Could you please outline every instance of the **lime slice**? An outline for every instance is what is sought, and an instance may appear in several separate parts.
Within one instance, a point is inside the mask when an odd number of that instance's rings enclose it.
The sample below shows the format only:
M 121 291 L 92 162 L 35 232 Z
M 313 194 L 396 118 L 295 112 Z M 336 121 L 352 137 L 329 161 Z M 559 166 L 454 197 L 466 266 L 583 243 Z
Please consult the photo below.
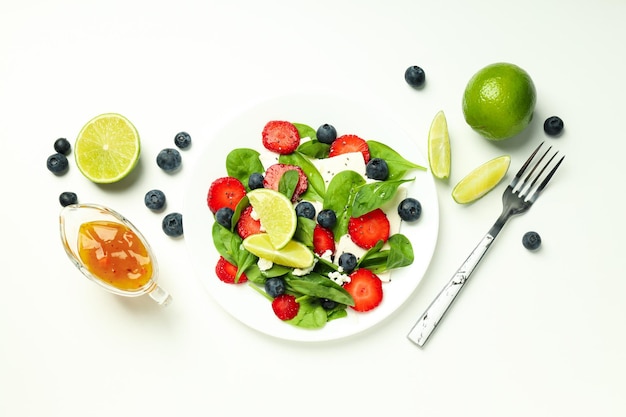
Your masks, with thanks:
M 280 265 L 296 268 L 307 268 L 313 265 L 314 259 L 313 252 L 303 244 L 297 241 L 291 240 L 281 249 L 276 249 L 271 242 L 270 236 L 265 233 L 250 235 L 243 242 L 243 246 L 246 250 L 260 258 L 266 259 Z
M 510 156 L 504 155 L 493 159 L 476 168 L 461 180 L 454 188 L 452 192 L 452 197 L 457 203 L 464 204 L 472 202 L 487 194 L 491 190 L 500 182 L 507 172 L 510 164 Z
M 290 241 L 294 234 L 297 226 L 297 217 L 292 202 L 285 195 L 271 189 L 260 188 L 251 191 L 247 194 L 249 201 L 258 217 L 274 248 L 281 249 Z
M 134 168 L 139 160 L 140 150 L 140 140 L 138 132 L 131 122 L 123 116 L 115 113 L 108 113 L 97 116 L 84 125 L 77 137 L 74 149 L 76 163 L 81 173 L 90 180 L 96 183 L 111 183 L 119 181 L 128 175 Z
M 451 165 L 450 146 L 449 135 L 446 117 L 443 111 L 439 111 L 435 116 L 431 124 L 428 137 L 428 158 L 431 171 L 436 178 L 445 179 L 449 178 Z

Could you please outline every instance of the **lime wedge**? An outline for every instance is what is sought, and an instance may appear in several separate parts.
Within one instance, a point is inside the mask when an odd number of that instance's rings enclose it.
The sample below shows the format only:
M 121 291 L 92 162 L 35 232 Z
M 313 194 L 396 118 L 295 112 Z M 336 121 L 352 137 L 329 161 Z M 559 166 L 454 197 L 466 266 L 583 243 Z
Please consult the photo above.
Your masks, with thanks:
M 260 188 L 251 191 L 247 194 L 249 201 L 258 217 L 274 248 L 281 249 L 290 241 L 294 234 L 297 226 L 297 217 L 291 201 L 284 195 L 272 189 Z
M 313 265 L 314 259 L 313 252 L 303 244 L 297 241 L 291 240 L 281 249 L 277 249 L 273 246 L 269 235 L 265 233 L 250 235 L 243 242 L 243 246 L 246 250 L 260 258 L 266 259 L 280 265 L 296 268 L 307 268 Z
M 486 194 L 496 186 L 500 182 L 507 172 L 510 164 L 510 156 L 504 155 L 493 159 L 476 168 L 461 180 L 454 188 L 452 192 L 452 196 L 455 202 L 462 204 L 470 203 L 480 198 Z
M 439 111 L 435 116 L 431 124 L 428 137 L 428 158 L 431 171 L 436 178 L 443 179 L 447 179 L 450 174 L 451 160 L 450 143 L 447 122 L 445 115 L 443 111 Z
M 121 115 L 113 113 L 106 113 L 95 117 L 84 125 L 77 137 L 74 149 L 76 162 L 79 170 L 88 179 L 96 183 L 111 183 L 119 181 L 128 175 L 138 163 L 140 152 L 140 139 L 137 130 L 129 120 Z

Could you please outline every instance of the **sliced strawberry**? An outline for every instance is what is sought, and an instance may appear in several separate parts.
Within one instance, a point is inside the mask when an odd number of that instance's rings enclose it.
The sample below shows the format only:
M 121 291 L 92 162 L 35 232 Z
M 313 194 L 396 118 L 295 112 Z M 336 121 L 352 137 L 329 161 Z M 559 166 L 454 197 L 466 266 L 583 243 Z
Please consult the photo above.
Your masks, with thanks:
M 298 313 L 300 306 L 296 299 L 293 295 L 289 294 L 282 294 L 273 299 L 272 308 L 276 316 L 280 319 L 284 321 L 293 319 Z
M 286 164 L 276 163 L 267 168 L 264 178 L 264 187 L 278 191 L 280 180 L 284 173 L 290 170 L 297 170 L 299 177 L 298 182 L 291 198 L 292 201 L 296 201 L 308 188 L 308 180 L 303 170 L 299 166 Z
M 207 197 L 207 203 L 211 211 L 215 214 L 221 207 L 228 207 L 234 210 L 241 199 L 246 195 L 246 191 L 244 185 L 237 179 L 233 177 L 222 177 L 215 180 L 210 186 Z
M 368 311 L 374 309 L 382 302 L 383 294 L 382 282 L 379 277 L 369 270 L 364 268 L 361 268 L 349 274 L 350 282 L 344 285 L 344 289 L 353 297 L 355 305 L 350 307 L 357 311 L 362 312 Z
M 353 242 L 362 248 L 369 249 L 376 245 L 377 242 L 381 240 L 384 242 L 388 241 L 390 230 L 390 223 L 385 213 L 380 209 L 376 209 L 357 218 L 351 217 L 348 223 L 348 233 Z
M 335 140 L 331 145 L 329 151 L 329 157 L 331 157 L 347 153 L 354 152 L 361 152 L 363 156 L 364 160 L 367 165 L 370 159 L 370 154 L 368 145 L 366 141 L 358 136 L 354 135 L 342 135 Z
M 262 143 L 265 148 L 273 152 L 280 154 L 291 154 L 296 150 L 300 143 L 300 138 L 298 130 L 292 123 L 285 121 L 270 121 L 265 126 L 262 132 Z
M 323 227 L 318 224 L 314 227 L 313 236 L 313 243 L 314 251 L 317 255 L 322 256 L 329 249 L 334 256 L 335 251 L 335 247 L 334 234 L 331 230 Z
M 253 218 L 251 213 L 253 209 L 252 206 L 248 206 L 241 212 L 236 228 L 237 232 L 242 239 L 244 239 L 253 234 L 261 233 L 261 224 L 260 220 Z
M 220 256 L 216 265 L 215 271 L 217 276 L 222 282 L 230 284 L 239 284 L 244 283 L 248 281 L 247 276 L 243 272 L 237 281 L 235 281 L 238 270 L 237 266 L 234 265 L 227 261 L 224 257 Z

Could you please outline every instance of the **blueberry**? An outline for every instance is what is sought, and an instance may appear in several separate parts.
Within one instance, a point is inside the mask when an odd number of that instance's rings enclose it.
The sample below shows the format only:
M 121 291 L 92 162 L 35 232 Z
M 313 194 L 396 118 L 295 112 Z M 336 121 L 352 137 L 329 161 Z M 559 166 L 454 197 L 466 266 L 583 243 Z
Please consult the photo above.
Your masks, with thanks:
M 64 155 L 68 155 L 71 149 L 71 145 L 69 141 L 65 138 L 58 138 L 54 143 L 54 149 L 55 151 Z
M 215 215 L 217 223 L 228 229 L 231 229 L 234 212 L 230 207 L 223 207 L 218 209 Z
M 266 293 L 273 298 L 285 293 L 286 287 L 285 280 L 281 277 L 271 277 L 266 280 L 264 286 Z
M 417 66 L 411 66 L 406 69 L 404 76 L 406 81 L 410 86 L 415 87 L 420 87 L 424 84 L 425 80 L 425 72 L 421 67 Z
M 78 202 L 77 195 L 73 192 L 64 192 L 59 195 L 59 201 L 62 207 L 65 207 L 72 204 L 76 204 Z
M 527 249 L 531 250 L 535 250 L 539 248 L 541 244 L 541 239 L 540 235 L 536 232 L 532 231 L 529 231 L 523 235 L 522 242 L 523 246 Z
M 181 165 L 182 160 L 180 153 L 175 149 L 171 148 L 167 148 L 160 151 L 156 159 L 157 165 L 164 170 L 169 172 L 178 169 Z
M 248 187 L 252 190 L 262 188 L 264 188 L 264 178 L 263 174 L 257 172 L 253 173 L 252 173 L 248 179 Z
M 181 149 L 185 149 L 189 147 L 191 144 L 191 137 L 187 132 L 181 131 L 175 135 L 174 142 L 177 147 Z
M 415 221 L 419 219 L 421 215 L 421 204 L 418 200 L 409 197 L 402 200 L 398 206 L 397 211 L 402 220 L 409 221 Z
M 340 255 L 338 262 L 338 265 L 342 268 L 344 272 L 349 272 L 353 271 L 356 267 L 357 263 L 357 259 L 355 255 L 351 253 L 347 252 L 345 252 Z
M 330 209 L 321 210 L 317 216 L 317 221 L 319 225 L 323 227 L 328 229 L 332 229 L 335 225 L 337 220 L 336 215 L 334 211 Z
M 330 310 L 334 309 L 337 305 L 337 303 L 336 301 L 325 298 L 323 299 L 321 299 L 321 306 L 326 310 Z
M 146 207 L 152 210 L 161 210 L 165 206 L 166 198 L 165 194 L 160 190 L 154 189 L 149 191 L 145 194 L 144 201 Z
M 564 127 L 564 123 L 563 123 L 562 119 L 557 116 L 551 116 L 545 120 L 544 125 L 544 129 L 545 133 L 551 136 L 555 136 L 559 135 L 562 131 Z
M 332 144 L 336 140 L 337 136 L 337 132 L 335 127 L 329 124 L 323 124 L 317 129 L 316 134 L 318 141 L 322 143 L 328 144 Z
M 304 217 L 310 219 L 314 219 L 315 217 L 316 212 L 315 208 L 312 203 L 311 203 L 307 201 L 302 201 L 296 205 L 295 211 L 297 216 Z
M 366 164 L 366 174 L 368 178 L 376 180 L 380 180 L 382 181 L 386 180 L 389 174 L 389 170 L 386 161 L 380 158 L 373 158 Z
M 163 219 L 162 224 L 162 228 L 165 234 L 172 237 L 178 237 L 183 235 L 183 229 L 182 214 L 175 212 L 166 215 Z
M 67 157 L 61 153 L 56 153 L 49 156 L 47 160 L 47 166 L 48 170 L 49 170 L 55 174 L 63 174 L 67 170 L 69 165 Z

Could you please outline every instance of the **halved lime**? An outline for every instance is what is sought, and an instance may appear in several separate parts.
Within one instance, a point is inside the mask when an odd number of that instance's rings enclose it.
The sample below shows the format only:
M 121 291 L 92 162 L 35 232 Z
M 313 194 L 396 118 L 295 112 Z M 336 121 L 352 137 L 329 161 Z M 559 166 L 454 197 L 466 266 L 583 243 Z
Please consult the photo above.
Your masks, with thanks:
M 450 143 L 447 122 L 445 115 L 443 111 L 439 111 L 435 116 L 431 124 L 428 137 L 428 158 L 431 171 L 436 178 L 442 179 L 446 179 L 450 176 L 451 160 Z
M 286 245 L 281 249 L 274 248 L 269 235 L 265 233 L 250 235 L 243 242 L 243 246 L 246 250 L 260 258 L 266 259 L 280 265 L 296 268 L 307 268 L 313 265 L 314 259 L 313 252 L 303 244 L 297 241 L 293 240 L 288 241 Z
M 500 182 L 507 172 L 510 164 L 510 155 L 504 155 L 493 159 L 483 164 L 472 171 L 461 180 L 454 188 L 452 192 L 452 197 L 457 203 L 464 204 L 472 202 L 482 197 L 490 191 Z
M 114 113 L 106 113 L 95 117 L 85 124 L 79 133 L 74 147 L 75 159 L 79 170 L 88 179 L 96 183 L 111 183 L 119 181 L 128 175 L 134 168 L 139 160 L 140 150 L 140 140 L 138 132 L 132 123 L 122 115 Z
M 263 188 L 259 188 L 251 191 L 247 194 L 249 201 L 260 220 L 262 226 L 265 230 L 274 248 L 281 249 L 290 241 L 294 234 L 297 226 L 297 217 L 292 203 L 286 196 L 275 190 Z

